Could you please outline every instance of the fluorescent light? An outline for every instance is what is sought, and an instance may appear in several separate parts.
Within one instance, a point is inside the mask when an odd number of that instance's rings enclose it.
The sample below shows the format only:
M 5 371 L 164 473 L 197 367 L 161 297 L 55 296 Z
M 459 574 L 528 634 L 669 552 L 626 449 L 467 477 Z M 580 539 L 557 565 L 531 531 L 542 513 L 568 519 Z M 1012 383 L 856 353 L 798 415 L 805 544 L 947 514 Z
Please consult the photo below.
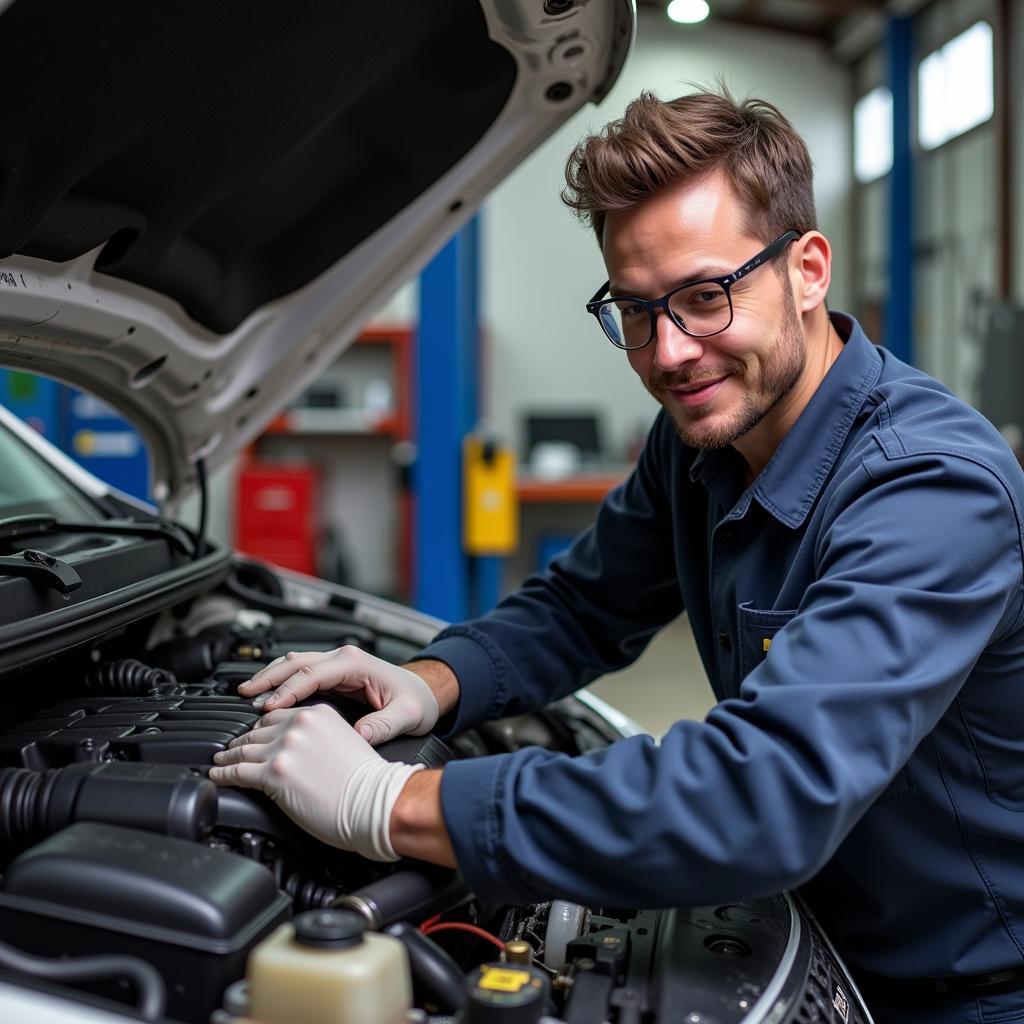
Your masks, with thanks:
M 671 0 L 667 8 L 667 14 L 670 19 L 678 23 L 687 24 L 699 23 L 707 18 L 710 12 L 710 8 L 707 0 Z

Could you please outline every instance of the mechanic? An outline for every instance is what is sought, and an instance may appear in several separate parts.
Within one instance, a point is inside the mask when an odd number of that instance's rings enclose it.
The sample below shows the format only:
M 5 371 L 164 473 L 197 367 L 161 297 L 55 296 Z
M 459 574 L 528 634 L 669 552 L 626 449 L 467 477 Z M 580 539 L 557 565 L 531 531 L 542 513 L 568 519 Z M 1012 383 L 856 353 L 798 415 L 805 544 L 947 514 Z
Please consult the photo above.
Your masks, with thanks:
M 357 649 L 289 654 L 239 687 L 270 713 L 217 757 L 216 782 L 265 790 L 298 822 L 327 842 L 382 860 L 406 856 L 457 867 L 486 902 L 530 902 L 558 896 L 589 905 L 656 907 L 704 905 L 801 889 L 882 1020 L 946 1022 L 1024 1020 L 1024 643 L 1020 466 L 994 427 L 940 384 L 873 345 L 853 318 L 826 309 L 832 251 L 816 227 L 810 159 L 804 141 L 771 103 L 700 91 L 666 103 L 646 93 L 570 155 L 563 199 L 595 229 L 610 280 L 587 305 L 597 330 L 618 347 L 661 408 L 630 478 L 604 500 L 593 525 L 560 557 L 485 616 L 446 629 L 408 667 L 391 666 Z M 541 707 L 636 659 L 656 631 L 685 610 L 718 701 L 703 721 L 679 721 L 660 741 L 635 736 L 579 758 L 534 748 L 429 769 L 385 763 L 372 746 L 403 732 L 450 734 L 488 719 Z M 375 709 L 352 728 L 329 706 L 293 708 L 294 702 L 329 689 L 359 696 Z

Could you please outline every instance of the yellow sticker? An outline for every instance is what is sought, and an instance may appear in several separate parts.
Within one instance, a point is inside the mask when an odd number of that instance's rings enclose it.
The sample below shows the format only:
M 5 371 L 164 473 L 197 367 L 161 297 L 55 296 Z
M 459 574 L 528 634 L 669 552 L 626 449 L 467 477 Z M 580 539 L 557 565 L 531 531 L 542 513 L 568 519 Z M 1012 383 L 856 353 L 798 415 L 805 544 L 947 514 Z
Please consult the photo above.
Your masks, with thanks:
M 485 970 L 479 982 L 479 988 L 492 991 L 518 992 L 531 981 L 531 975 L 526 972 L 504 969 L 492 969 Z
M 772 642 L 772 638 L 762 638 L 762 648 L 765 653 L 770 649 Z

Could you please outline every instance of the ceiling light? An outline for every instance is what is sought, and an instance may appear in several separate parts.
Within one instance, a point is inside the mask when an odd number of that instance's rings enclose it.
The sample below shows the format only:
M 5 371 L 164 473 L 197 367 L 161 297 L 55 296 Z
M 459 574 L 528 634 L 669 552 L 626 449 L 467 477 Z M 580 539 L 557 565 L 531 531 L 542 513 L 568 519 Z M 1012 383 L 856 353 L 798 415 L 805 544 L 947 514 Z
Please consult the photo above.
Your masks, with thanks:
M 670 19 L 678 23 L 693 24 L 703 21 L 708 17 L 710 10 L 707 0 L 671 0 L 667 8 L 667 14 Z

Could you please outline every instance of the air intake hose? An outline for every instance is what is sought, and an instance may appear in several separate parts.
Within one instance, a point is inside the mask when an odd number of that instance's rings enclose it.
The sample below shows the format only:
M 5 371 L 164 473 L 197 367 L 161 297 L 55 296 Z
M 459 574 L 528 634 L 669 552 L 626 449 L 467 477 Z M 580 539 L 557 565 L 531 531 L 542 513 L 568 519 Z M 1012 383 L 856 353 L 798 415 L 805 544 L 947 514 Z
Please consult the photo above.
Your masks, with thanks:
M 434 869 L 423 867 L 402 869 L 349 893 L 337 897 L 333 905 L 355 910 L 363 916 L 370 928 L 378 930 L 403 919 L 417 924 L 436 913 L 447 911 L 468 900 L 472 893 L 460 873 L 447 869 Z
M 154 833 L 199 841 L 209 833 L 217 818 L 217 786 L 187 767 L 126 763 L 72 765 L 43 773 L 17 768 L 0 769 L 0 851 L 11 854 L 78 820 L 137 828 Z
M 145 696 L 158 686 L 174 685 L 177 681 L 174 674 L 164 669 L 153 668 L 135 659 L 123 659 L 105 663 L 86 677 L 86 688 L 93 693 L 114 696 Z

